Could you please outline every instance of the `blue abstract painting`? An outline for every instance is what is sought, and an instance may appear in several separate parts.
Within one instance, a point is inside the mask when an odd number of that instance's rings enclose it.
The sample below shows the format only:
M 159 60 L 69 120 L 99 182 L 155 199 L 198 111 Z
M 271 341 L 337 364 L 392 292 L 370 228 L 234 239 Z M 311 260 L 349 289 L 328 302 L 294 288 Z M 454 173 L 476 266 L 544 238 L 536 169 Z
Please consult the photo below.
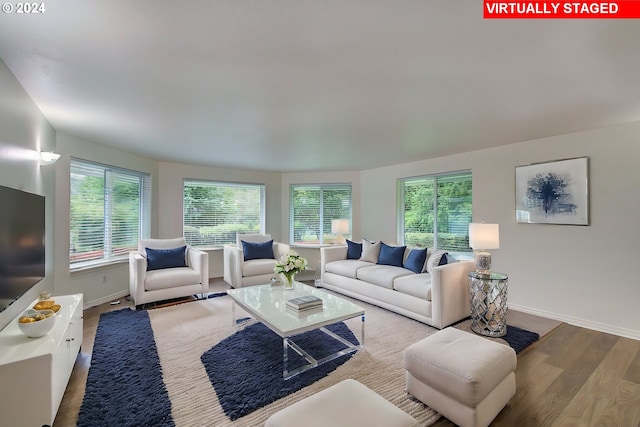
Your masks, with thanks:
M 589 225 L 588 210 L 588 157 L 581 157 L 516 167 L 516 213 L 517 221 L 521 223 L 536 223 L 582 225 Z

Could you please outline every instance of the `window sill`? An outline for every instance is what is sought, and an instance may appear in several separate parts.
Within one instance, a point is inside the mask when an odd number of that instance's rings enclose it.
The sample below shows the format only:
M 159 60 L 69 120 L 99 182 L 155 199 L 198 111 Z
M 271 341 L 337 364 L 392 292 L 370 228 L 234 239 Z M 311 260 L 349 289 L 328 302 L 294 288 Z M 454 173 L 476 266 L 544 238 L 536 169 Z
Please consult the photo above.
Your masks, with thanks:
M 105 262 L 93 263 L 75 267 L 70 267 L 70 276 L 85 274 L 104 269 L 108 269 L 119 265 L 128 263 L 128 259 L 119 259 Z
M 309 249 L 326 247 L 343 246 L 347 245 L 345 244 L 290 244 L 288 245 L 292 248 L 311 248 Z

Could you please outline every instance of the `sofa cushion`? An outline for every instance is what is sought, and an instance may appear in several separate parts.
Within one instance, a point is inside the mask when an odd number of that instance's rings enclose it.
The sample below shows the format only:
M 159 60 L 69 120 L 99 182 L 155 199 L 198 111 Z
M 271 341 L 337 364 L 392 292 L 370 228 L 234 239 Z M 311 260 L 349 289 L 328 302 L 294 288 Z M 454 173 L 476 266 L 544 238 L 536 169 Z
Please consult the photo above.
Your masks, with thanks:
M 420 274 L 414 274 L 400 277 L 394 280 L 393 287 L 398 292 L 409 295 L 429 301 L 431 301 L 431 275 L 427 273 L 422 273 Z
M 254 276 L 266 274 L 274 274 L 274 268 L 276 263 L 275 259 L 262 259 L 255 259 L 244 262 L 242 268 L 242 273 L 243 277 Z
M 186 267 L 186 253 L 187 245 L 169 249 L 158 249 L 146 248 L 147 267 L 147 271 L 162 269 L 182 267 Z
M 380 242 L 372 242 L 363 238 L 363 247 L 362 254 L 360 260 L 369 262 L 373 263 L 377 263 L 379 255 L 380 249 Z
M 362 247 L 363 247 L 362 243 L 358 243 L 351 241 L 347 239 L 346 241 L 348 246 L 347 253 L 347 259 L 360 259 L 360 258 L 362 254 Z
M 427 248 L 414 248 L 410 250 L 410 251 L 406 259 L 403 264 L 403 267 L 408 269 L 416 273 L 421 273 L 423 272 L 427 254 Z
M 256 259 L 274 259 L 273 248 L 273 239 L 268 241 L 259 243 L 242 241 L 243 252 L 245 261 Z
M 396 278 L 408 275 L 413 275 L 412 271 L 400 267 L 384 265 L 376 265 L 360 268 L 357 272 L 357 278 L 366 282 L 389 289 L 393 289 L 393 283 Z
M 383 265 L 387 265 L 401 267 L 403 266 L 403 260 L 406 246 L 390 246 L 381 241 L 379 255 L 377 263 Z
M 199 272 L 187 267 L 180 267 L 178 268 L 164 269 L 154 270 L 147 272 L 144 284 L 145 291 L 149 291 L 172 288 L 197 284 L 201 283 L 201 277 Z
M 374 264 L 369 262 L 358 260 L 338 260 L 326 264 L 325 267 L 326 272 L 332 273 L 343 276 L 353 278 L 353 279 L 357 278 L 357 271 L 362 268 L 367 267 L 373 266 Z

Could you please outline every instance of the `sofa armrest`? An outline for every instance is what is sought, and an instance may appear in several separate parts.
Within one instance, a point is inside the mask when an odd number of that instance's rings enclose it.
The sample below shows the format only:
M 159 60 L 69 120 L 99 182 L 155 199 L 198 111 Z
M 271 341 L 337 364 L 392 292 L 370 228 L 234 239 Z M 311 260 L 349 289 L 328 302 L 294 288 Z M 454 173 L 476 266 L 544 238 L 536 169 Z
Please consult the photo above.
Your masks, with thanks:
M 468 274 L 475 269 L 475 265 L 473 261 L 462 261 L 433 268 L 431 275 L 432 297 L 432 316 L 433 326 L 441 329 L 467 317 L 470 315 L 470 304 Z
M 209 278 L 208 257 L 208 253 L 204 251 L 192 248 L 189 248 L 187 252 L 187 258 L 188 266 L 193 269 L 199 272 L 201 277 L 201 281 L 203 293 L 209 292 Z
M 347 246 L 333 246 L 321 247 L 320 250 L 321 260 L 320 258 L 321 280 L 325 279 L 324 278 L 325 268 L 326 264 L 335 261 L 342 260 L 346 259 L 347 255 Z
M 144 285 L 146 277 L 147 262 L 146 258 L 136 251 L 131 251 L 129 254 L 129 283 L 130 295 L 134 302 L 139 301 L 143 301 Z
M 274 242 L 273 245 L 273 249 L 274 257 L 276 260 L 287 254 L 290 250 L 290 246 L 288 244 L 279 242 Z
M 224 268 L 223 279 L 232 287 L 242 287 L 242 268 L 244 261 L 243 251 L 234 244 L 223 245 L 223 270 Z

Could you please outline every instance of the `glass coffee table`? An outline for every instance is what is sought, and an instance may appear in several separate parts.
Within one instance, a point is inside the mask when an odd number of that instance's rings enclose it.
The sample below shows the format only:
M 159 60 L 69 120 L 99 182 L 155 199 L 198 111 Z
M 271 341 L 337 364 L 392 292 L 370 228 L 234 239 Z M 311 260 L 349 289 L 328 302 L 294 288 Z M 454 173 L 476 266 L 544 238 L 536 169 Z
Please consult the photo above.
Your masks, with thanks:
M 269 284 L 227 290 L 228 295 L 232 298 L 232 322 L 234 326 L 242 327 L 250 323 L 261 322 L 283 339 L 283 378 L 288 379 L 346 354 L 353 353 L 364 345 L 365 325 L 365 313 L 363 308 L 345 299 L 336 296 L 325 291 L 296 281 L 293 290 L 286 290 L 279 286 L 273 286 Z M 317 359 L 313 357 L 293 341 L 297 335 L 316 329 L 320 330 L 330 337 L 342 343 L 347 347 L 330 355 Z M 361 316 L 361 331 L 360 344 L 356 345 L 329 330 L 325 326 L 353 318 Z M 299 312 L 287 308 L 287 300 L 305 295 L 313 295 L 323 300 L 322 308 Z M 288 369 L 288 351 L 289 347 L 306 360 L 307 364 L 291 370 Z M 244 321 L 237 319 L 236 304 L 255 318 Z

